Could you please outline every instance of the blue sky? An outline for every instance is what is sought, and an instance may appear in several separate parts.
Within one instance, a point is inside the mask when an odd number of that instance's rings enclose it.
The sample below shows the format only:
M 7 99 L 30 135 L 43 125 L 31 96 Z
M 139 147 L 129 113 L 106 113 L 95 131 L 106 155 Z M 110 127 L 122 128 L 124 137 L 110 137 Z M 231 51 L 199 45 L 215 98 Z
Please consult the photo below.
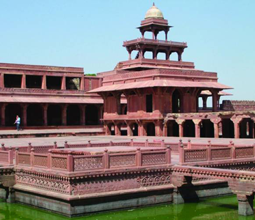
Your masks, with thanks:
M 30 64 L 83 67 L 86 73 L 93 73 L 112 70 L 118 62 L 128 59 L 128 54 L 122 46 L 123 41 L 140 37 L 140 33 L 136 28 L 144 18 L 146 12 L 151 6 L 154 1 L 144 0 L 95 0 L 91 1 L 83 0 L 2 0 L 0 6 L 1 10 L 0 17 L 1 28 L 0 37 L 0 62 Z M 233 97 L 226 97 L 226 99 L 255 100 L 255 16 L 254 12 L 255 6 L 255 0 L 155 0 L 155 4 L 162 11 L 164 16 L 174 28 L 170 30 L 169 39 L 175 41 L 188 42 L 188 47 L 183 55 L 183 61 L 193 61 L 197 69 L 218 72 L 219 82 L 236 88 L 228 92 L 234 93 Z

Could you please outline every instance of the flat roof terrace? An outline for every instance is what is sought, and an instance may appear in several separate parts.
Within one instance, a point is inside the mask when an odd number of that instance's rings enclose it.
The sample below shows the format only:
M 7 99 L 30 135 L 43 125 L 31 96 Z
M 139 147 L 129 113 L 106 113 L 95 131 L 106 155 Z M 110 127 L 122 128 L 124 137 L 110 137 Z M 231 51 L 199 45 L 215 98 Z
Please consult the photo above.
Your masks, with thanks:
M 21 72 L 28 71 L 37 71 L 56 72 L 60 72 L 77 73 L 84 73 L 84 69 L 80 67 L 63 67 L 57 66 L 39 65 L 22 64 L 4 63 L 0 63 L 0 70 L 1 72 L 6 70 L 13 71 L 23 71 Z

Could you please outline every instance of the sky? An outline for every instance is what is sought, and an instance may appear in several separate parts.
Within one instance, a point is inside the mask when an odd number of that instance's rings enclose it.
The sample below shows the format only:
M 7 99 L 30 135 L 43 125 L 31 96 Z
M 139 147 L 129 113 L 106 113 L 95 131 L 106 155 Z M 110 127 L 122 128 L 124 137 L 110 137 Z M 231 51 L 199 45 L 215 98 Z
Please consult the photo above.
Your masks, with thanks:
M 126 49 L 122 47 L 123 41 L 140 37 L 140 32 L 136 29 L 144 18 L 147 10 L 152 6 L 153 0 L 68 0 L 0 0 L 0 22 L 1 26 L 0 39 L 0 63 L 13 63 L 43 65 L 64 66 L 83 67 L 86 73 L 94 73 L 112 70 L 119 61 L 128 60 L 128 54 Z M 170 26 L 175 26 L 171 29 L 168 39 L 174 41 L 187 42 L 188 46 L 183 55 L 183 61 L 190 61 L 195 63 L 196 69 L 218 73 L 219 82 L 234 88 L 233 90 L 227 90 L 234 95 L 223 99 L 248 100 L 255 100 L 255 12 L 255 0 L 154 0 L 156 6 L 163 12 L 164 18 L 168 20 Z

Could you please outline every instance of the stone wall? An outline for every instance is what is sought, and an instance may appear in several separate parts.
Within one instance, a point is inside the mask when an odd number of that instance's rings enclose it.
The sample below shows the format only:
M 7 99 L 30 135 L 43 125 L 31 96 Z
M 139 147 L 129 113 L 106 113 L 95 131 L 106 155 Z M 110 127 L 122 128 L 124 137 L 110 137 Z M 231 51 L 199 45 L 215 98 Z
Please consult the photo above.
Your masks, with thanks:
M 254 111 L 255 109 L 255 101 L 239 100 L 223 100 L 223 102 L 221 106 L 221 109 L 225 111 Z

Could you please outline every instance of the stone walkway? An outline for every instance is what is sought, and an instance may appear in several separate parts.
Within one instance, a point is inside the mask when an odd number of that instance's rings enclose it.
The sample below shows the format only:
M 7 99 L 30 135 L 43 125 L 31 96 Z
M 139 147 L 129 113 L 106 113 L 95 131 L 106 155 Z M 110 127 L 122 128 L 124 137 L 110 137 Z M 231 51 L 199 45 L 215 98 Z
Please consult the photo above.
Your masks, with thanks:
M 213 139 L 215 138 L 190 138 L 168 137 L 149 137 L 145 136 L 141 137 L 113 136 L 63 136 L 61 137 L 51 137 L 17 138 L 4 138 L 0 140 L 0 142 L 5 144 L 6 147 L 13 146 L 26 146 L 30 143 L 32 143 L 32 146 L 51 145 L 56 141 L 59 146 L 63 146 L 65 141 L 71 144 L 79 143 L 83 143 L 88 141 L 97 142 L 123 141 L 133 139 L 137 141 L 145 141 L 147 138 L 151 142 L 155 141 L 153 140 L 159 141 L 163 139 L 167 142 L 177 143 L 181 138 L 185 144 L 189 140 L 191 140 L 191 143 L 208 143 L 208 139 L 214 144 L 227 144 L 231 141 L 233 141 L 235 145 L 251 145 L 255 144 L 255 139 L 235 139 L 219 138 Z M 69 131 L 71 130 L 73 129 L 69 129 Z
M 18 131 L 16 130 L 0 130 L 0 137 L 1 139 L 8 138 L 14 138 L 33 137 L 43 137 L 58 136 L 87 135 L 103 135 L 104 133 L 103 126 L 99 126 L 95 127 L 75 128 L 69 129 L 71 128 L 63 129 L 64 128 L 58 129 L 27 129 Z

